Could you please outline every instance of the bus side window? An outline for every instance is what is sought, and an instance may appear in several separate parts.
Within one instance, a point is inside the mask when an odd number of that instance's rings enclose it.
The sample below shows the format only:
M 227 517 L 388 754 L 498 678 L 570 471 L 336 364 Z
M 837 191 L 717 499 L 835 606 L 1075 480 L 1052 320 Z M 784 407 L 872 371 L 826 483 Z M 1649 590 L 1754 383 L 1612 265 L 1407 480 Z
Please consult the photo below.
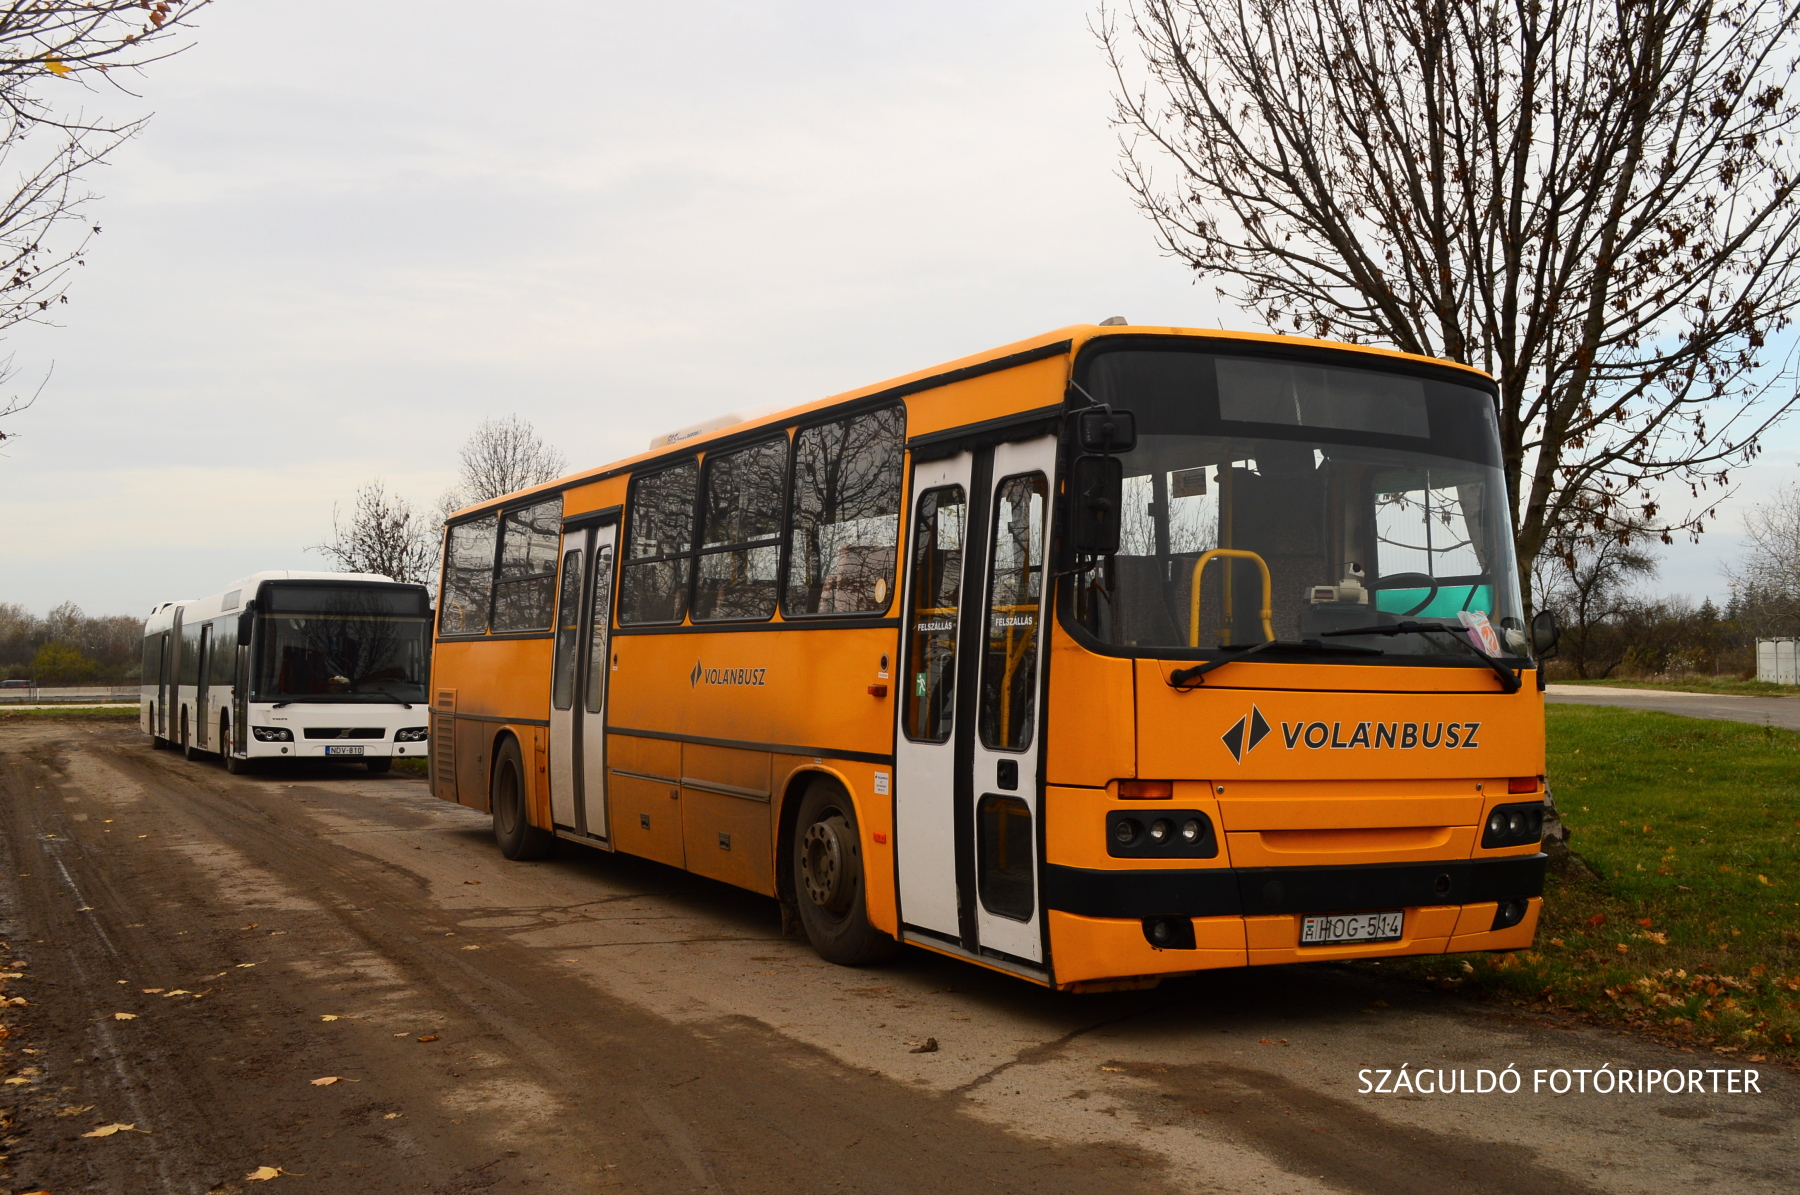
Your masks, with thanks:
M 229 687 L 235 683 L 237 630 L 237 615 L 219 617 L 213 622 L 212 645 L 209 657 L 209 685 L 215 687 Z
M 896 406 L 801 430 L 794 441 L 794 480 L 783 612 L 786 616 L 821 614 L 878 613 L 888 610 L 894 588 L 904 444 L 904 410 Z
M 905 731 L 915 741 L 944 742 L 951 734 L 954 714 L 955 646 L 962 577 L 966 499 L 961 485 L 928 489 L 918 500 L 912 567 L 912 596 L 909 617 Z
M 498 524 L 497 516 L 489 515 L 451 528 L 445 562 L 443 590 L 440 606 L 440 632 L 444 634 L 481 634 L 486 631 L 493 578 L 494 554 Z
M 497 632 L 549 630 L 551 625 L 557 550 L 560 544 L 561 497 L 531 506 L 507 511 L 504 516 L 500 561 L 495 587 L 493 630 Z
M 633 477 L 629 495 L 627 550 L 622 579 L 618 618 L 621 625 L 679 623 L 686 613 L 698 474 L 697 463 L 691 459 L 673 467 Z
M 789 445 L 784 437 L 727 453 L 709 454 L 706 459 L 702 533 L 692 617 L 696 621 L 741 619 L 766 620 L 772 616 L 776 603 L 781 527 L 781 513 Z

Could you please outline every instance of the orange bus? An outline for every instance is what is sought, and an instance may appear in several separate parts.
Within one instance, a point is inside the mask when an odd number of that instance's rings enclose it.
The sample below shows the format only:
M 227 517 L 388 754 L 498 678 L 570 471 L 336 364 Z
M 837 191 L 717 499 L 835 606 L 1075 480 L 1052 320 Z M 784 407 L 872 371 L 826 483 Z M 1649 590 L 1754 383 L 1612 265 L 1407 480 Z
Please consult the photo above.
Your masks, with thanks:
M 825 959 L 858 965 L 910 944 L 1067 990 L 1141 986 L 1210 967 L 1528 947 L 1535 932 L 1544 875 L 1542 658 L 1557 637 L 1549 616 L 1523 622 L 1491 378 L 1430 358 L 1292 338 L 1124 325 L 1080 325 L 775 414 L 730 417 L 659 437 L 646 453 L 458 512 L 448 524 L 432 673 L 431 784 L 437 796 L 489 812 L 507 858 L 542 858 L 560 839 L 656 860 L 776 898 Z

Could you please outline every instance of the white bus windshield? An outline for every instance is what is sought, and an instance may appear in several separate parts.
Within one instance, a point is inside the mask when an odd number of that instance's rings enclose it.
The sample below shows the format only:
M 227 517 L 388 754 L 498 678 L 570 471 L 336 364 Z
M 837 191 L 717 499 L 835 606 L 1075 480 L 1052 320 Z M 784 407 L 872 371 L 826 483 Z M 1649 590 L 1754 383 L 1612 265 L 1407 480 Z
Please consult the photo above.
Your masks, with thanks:
M 429 656 L 429 612 L 423 608 L 423 591 L 346 587 L 271 588 L 266 589 L 258 619 L 255 700 L 378 701 L 425 702 Z

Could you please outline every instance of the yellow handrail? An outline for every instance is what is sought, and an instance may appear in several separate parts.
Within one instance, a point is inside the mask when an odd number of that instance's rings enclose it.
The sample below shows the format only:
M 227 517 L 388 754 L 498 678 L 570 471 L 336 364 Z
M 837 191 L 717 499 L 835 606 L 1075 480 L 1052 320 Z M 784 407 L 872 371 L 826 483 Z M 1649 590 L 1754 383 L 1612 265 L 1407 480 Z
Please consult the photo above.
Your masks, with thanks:
M 1272 630 L 1272 583 L 1270 571 L 1262 557 L 1253 551 L 1224 548 L 1205 551 L 1197 560 L 1193 568 L 1190 601 L 1190 624 L 1188 646 L 1196 648 L 1199 644 L 1201 580 L 1204 567 L 1214 558 L 1234 559 L 1241 558 L 1254 561 L 1260 570 L 1262 583 L 1262 604 L 1260 614 L 1264 638 L 1272 641 L 1275 637 Z M 1225 610 L 1229 610 L 1230 595 L 1228 589 L 1225 595 Z M 1225 582 L 1229 585 L 1229 573 Z

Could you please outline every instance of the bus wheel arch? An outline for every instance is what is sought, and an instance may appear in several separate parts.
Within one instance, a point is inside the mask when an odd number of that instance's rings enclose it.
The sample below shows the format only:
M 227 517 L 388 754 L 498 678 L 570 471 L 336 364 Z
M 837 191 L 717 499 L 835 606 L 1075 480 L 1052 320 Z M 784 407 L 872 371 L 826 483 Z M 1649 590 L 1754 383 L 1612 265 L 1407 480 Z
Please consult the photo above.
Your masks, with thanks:
M 792 779 L 782 813 L 782 899 L 796 908 L 800 925 L 817 953 L 828 961 L 849 966 L 861 966 L 890 959 L 899 950 L 897 941 L 868 922 L 867 885 L 857 810 L 847 784 L 829 772 L 809 771 Z
M 504 857 L 516 861 L 540 860 L 549 856 L 556 840 L 552 832 L 530 825 L 528 818 L 528 778 L 519 741 L 511 731 L 503 731 L 494 740 L 489 785 L 489 802 L 495 837 Z

